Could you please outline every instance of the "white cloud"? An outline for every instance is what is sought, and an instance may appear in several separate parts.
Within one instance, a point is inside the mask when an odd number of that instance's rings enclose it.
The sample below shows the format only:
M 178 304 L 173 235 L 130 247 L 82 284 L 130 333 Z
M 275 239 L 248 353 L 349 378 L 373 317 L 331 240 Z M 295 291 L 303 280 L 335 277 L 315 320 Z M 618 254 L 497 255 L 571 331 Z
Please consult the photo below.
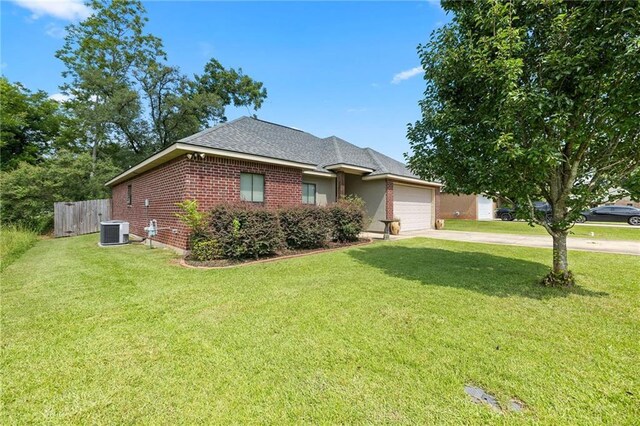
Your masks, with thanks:
M 31 19 L 36 19 L 48 15 L 55 18 L 72 21 L 83 19 L 89 16 L 92 11 L 80 0 L 12 0 L 16 4 L 31 11 L 32 13 Z
M 368 111 L 368 108 L 364 107 L 360 107 L 356 108 L 349 108 L 345 111 L 348 113 L 360 113 Z
M 66 34 L 66 30 L 62 27 L 58 25 L 53 23 L 50 23 L 46 25 L 45 30 L 45 34 L 46 34 L 51 37 L 60 39 L 64 38 Z
M 423 67 L 419 66 L 408 70 L 403 71 L 399 73 L 395 74 L 391 82 L 393 84 L 398 84 L 403 81 L 424 73 Z
M 49 96 L 49 99 L 51 99 L 61 103 L 65 102 L 71 99 L 73 97 L 72 96 L 61 93 L 54 93 Z

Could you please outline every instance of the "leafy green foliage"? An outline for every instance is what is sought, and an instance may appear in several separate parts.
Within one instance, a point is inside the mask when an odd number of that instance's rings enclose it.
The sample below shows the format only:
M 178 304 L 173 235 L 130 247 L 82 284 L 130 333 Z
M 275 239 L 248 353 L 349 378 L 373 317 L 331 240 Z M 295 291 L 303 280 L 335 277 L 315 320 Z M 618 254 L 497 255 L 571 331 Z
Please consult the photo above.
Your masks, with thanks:
M 221 121 L 226 121 L 224 114 L 224 106 L 231 105 L 238 107 L 246 106 L 247 107 L 253 106 L 256 110 L 260 108 L 267 96 L 267 92 L 262 83 L 255 81 L 244 74 L 241 68 L 237 70 L 232 68 L 226 69 L 213 57 L 205 66 L 204 74 L 194 76 L 197 84 L 197 89 L 199 93 L 213 95 L 221 101 L 221 105 L 216 108 L 214 104 L 208 111 L 208 118 Z
M 192 200 L 185 200 L 176 204 L 180 208 L 181 212 L 175 213 L 176 217 L 192 231 L 192 235 L 198 236 L 204 234 L 206 231 L 208 221 L 208 217 L 207 213 L 199 211 L 198 201 L 194 199 Z
M 175 214 L 190 230 L 190 239 L 191 255 L 195 260 L 210 260 L 216 258 L 228 258 L 232 259 L 257 258 L 270 255 L 285 247 L 292 249 L 307 249 L 323 247 L 331 240 L 342 242 L 357 241 L 365 225 L 365 213 L 363 200 L 355 197 L 349 197 L 327 207 L 307 206 L 294 206 L 283 208 L 276 212 L 246 203 L 225 203 L 217 205 L 209 213 L 199 212 L 197 200 L 186 200 L 178 204 L 182 212 Z M 200 244 L 204 242 L 211 244 Z
M 566 239 L 567 232 L 582 210 L 607 198 L 610 189 L 620 187 L 628 174 L 636 172 L 640 166 L 640 78 L 640 5 L 633 1 L 605 2 L 569 2 L 553 0 L 542 2 L 513 1 L 443 2 L 444 9 L 453 14 L 452 22 L 435 31 L 428 43 L 418 47 L 427 85 L 421 105 L 422 119 L 409 127 L 408 135 L 413 153 L 408 159 L 411 168 L 424 178 L 443 180 L 447 191 L 455 193 L 482 193 L 506 198 L 518 205 L 531 207 L 517 211 L 520 216 L 545 227 L 555 239 Z M 535 216 L 532 201 L 544 199 L 552 206 L 552 217 L 547 222 Z M 554 261 L 554 271 L 566 270 L 568 264 Z M 567 256 L 554 256 L 565 261 Z
M 333 232 L 333 239 L 340 242 L 348 242 L 357 241 L 360 233 L 364 230 L 366 223 L 366 214 L 363 200 L 355 196 L 347 196 L 329 207 L 330 217 L 333 224 L 332 230 Z
M 64 76 L 67 80 L 61 89 L 73 97 L 66 105 L 83 126 L 88 144 L 92 147 L 94 159 L 98 156 L 98 152 L 115 140 L 135 155 L 121 158 L 130 165 L 157 149 L 163 148 L 214 123 L 225 121 L 224 108 L 229 105 L 259 108 L 266 97 L 266 91 L 260 83 L 243 74 L 242 70 L 226 69 L 215 59 L 210 60 L 202 75 L 190 78 L 180 72 L 179 68 L 167 65 L 161 39 L 147 32 L 145 27 L 148 20 L 142 3 L 138 0 L 92 0 L 89 4 L 94 13 L 83 21 L 69 26 L 64 45 L 55 55 L 65 64 Z
M 19 164 L 17 168 L 8 172 L 2 172 L 0 178 L 2 189 L 2 201 L 0 208 L 3 223 L 8 223 L 25 227 L 41 233 L 49 231 L 53 224 L 53 203 L 60 201 L 77 201 L 109 197 L 108 189 L 104 187 L 104 182 L 118 173 L 119 169 L 107 160 L 101 160 L 94 164 L 89 154 L 75 154 L 68 152 L 63 152 L 36 165 L 23 162 Z
M 4 77 L 0 77 L 0 120 L 2 124 L 0 128 L 0 169 L 5 171 L 17 167 L 20 162 L 25 162 L 35 165 L 66 141 L 68 119 L 61 111 L 58 102 L 49 99 L 47 93 L 43 91 L 33 93 L 19 83 L 11 83 Z
M 286 245 L 290 248 L 295 249 L 308 249 L 322 247 L 326 245 L 332 236 L 332 222 L 330 218 L 329 211 L 325 208 L 314 206 L 296 206 L 287 208 L 281 209 L 279 213 L 280 224 L 282 228 Z
M 252 258 L 256 259 L 273 254 L 282 246 L 283 236 L 279 223 L 277 213 L 266 209 L 249 205 L 245 203 L 239 204 L 221 204 L 213 208 L 210 213 L 209 232 L 210 238 L 215 240 L 223 257 L 233 259 Z
M 192 240 L 192 244 L 190 254 L 191 258 L 197 261 L 210 261 L 216 259 L 222 258 L 223 256 L 222 250 L 221 250 L 217 241 L 213 239 L 201 239 L 197 240 Z

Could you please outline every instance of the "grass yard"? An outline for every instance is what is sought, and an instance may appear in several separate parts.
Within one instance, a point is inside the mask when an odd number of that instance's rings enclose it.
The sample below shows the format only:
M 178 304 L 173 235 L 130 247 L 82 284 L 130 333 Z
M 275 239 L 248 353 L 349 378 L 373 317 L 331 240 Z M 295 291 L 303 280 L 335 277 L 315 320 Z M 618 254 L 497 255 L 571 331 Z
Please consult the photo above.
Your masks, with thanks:
M 529 226 L 526 222 L 520 221 L 507 222 L 505 221 L 483 221 L 452 219 L 445 219 L 445 230 L 479 232 L 536 235 L 549 235 L 545 229 L 537 225 L 533 227 Z M 625 227 L 600 226 L 586 225 L 577 225 L 572 228 L 569 235 L 571 237 L 588 238 L 598 240 L 627 240 L 640 241 L 640 227 L 635 227 L 624 224 L 617 224 Z
M 137 246 L 98 248 L 96 235 L 41 241 L 2 273 L 2 424 L 135 423 L 151 424 L 200 423 L 281 423 L 618 424 L 636 424 L 640 414 L 640 270 L 639 257 L 582 252 L 569 254 L 580 287 L 570 291 L 540 288 L 536 282 L 546 273 L 552 252 L 544 249 L 412 239 L 226 270 L 201 270 L 180 268 L 171 252 Z M 462 388 L 467 384 L 481 385 L 503 404 L 515 397 L 528 406 L 523 413 L 499 413 L 486 406 L 471 403 Z
M 35 232 L 14 227 L 0 227 L 0 271 L 4 270 L 7 267 L 34 245 L 38 238 Z

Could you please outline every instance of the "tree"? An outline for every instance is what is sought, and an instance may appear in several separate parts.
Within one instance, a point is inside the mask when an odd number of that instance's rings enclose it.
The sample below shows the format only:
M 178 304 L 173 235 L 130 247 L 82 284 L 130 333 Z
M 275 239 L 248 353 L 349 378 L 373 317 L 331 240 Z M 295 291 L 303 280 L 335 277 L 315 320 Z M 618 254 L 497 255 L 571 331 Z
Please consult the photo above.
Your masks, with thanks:
M 92 147 L 92 154 L 94 161 L 98 158 L 98 151 L 113 143 L 125 145 L 133 154 L 126 157 L 130 165 L 152 152 L 215 123 L 225 121 L 225 107 L 231 105 L 259 108 L 266 97 L 266 91 L 261 84 L 243 74 L 242 70 L 226 69 L 214 58 L 207 64 L 203 75 L 190 78 L 182 74 L 178 68 L 166 65 L 166 58 L 161 39 L 145 32 L 146 12 L 139 0 L 92 0 L 89 4 L 94 13 L 85 20 L 68 26 L 64 46 L 55 54 L 67 68 L 62 74 L 67 80 L 61 89 L 73 98 L 67 105 L 84 125 L 84 132 Z
M 6 171 L 15 168 L 21 162 L 35 164 L 54 151 L 57 146 L 64 145 L 65 137 L 69 132 L 64 130 L 70 124 L 56 101 L 49 99 L 46 92 L 40 91 L 33 93 L 19 83 L 11 83 L 4 77 L 0 77 L 0 170 Z
M 502 196 L 520 206 L 518 215 L 544 227 L 553 238 L 553 269 L 543 282 L 550 285 L 572 285 L 573 278 L 568 266 L 566 237 L 580 211 L 605 199 L 610 188 L 622 187 L 626 176 L 636 174 L 640 165 L 640 13 L 640 3 L 633 1 L 607 2 L 570 2 L 555 0 L 541 2 L 495 1 L 471 2 L 442 1 L 443 8 L 453 16 L 452 22 L 435 31 L 427 44 L 418 46 L 427 86 L 421 103 L 422 118 L 407 129 L 413 153 L 407 157 L 411 168 L 423 177 L 442 180 L 447 190 L 456 193 L 485 193 L 495 197 Z M 536 216 L 532 202 L 544 198 L 551 206 L 551 218 Z
M 140 97 L 135 87 L 135 72 L 141 73 L 165 56 L 160 38 L 145 33 L 144 29 L 147 19 L 144 15 L 145 11 L 141 3 L 134 0 L 91 0 L 88 4 L 94 12 L 84 21 L 68 26 L 64 46 L 55 54 L 66 66 L 62 76 L 68 80 L 61 86 L 62 91 L 72 97 L 68 105 L 84 126 L 87 137 L 91 142 L 93 161 L 97 160 L 99 146 L 116 139 L 127 145 L 134 154 L 140 154 L 149 145 L 147 124 L 139 117 L 144 113 Z

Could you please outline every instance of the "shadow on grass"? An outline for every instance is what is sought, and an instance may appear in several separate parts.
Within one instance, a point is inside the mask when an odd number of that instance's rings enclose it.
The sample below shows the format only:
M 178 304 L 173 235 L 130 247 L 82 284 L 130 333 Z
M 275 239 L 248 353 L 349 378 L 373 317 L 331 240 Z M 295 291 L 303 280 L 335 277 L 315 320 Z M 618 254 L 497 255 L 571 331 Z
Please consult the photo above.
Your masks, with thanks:
M 545 288 L 539 282 L 549 271 L 549 266 L 540 263 L 478 252 L 460 252 L 424 247 L 407 247 L 383 244 L 376 245 L 356 250 L 350 250 L 348 254 L 358 261 L 379 269 L 390 276 L 419 281 L 424 285 L 436 285 L 471 290 L 488 295 L 502 297 L 518 296 L 536 299 L 546 299 L 556 297 L 565 297 L 571 294 L 593 297 L 608 296 L 606 292 L 595 292 L 578 286 L 568 289 Z

